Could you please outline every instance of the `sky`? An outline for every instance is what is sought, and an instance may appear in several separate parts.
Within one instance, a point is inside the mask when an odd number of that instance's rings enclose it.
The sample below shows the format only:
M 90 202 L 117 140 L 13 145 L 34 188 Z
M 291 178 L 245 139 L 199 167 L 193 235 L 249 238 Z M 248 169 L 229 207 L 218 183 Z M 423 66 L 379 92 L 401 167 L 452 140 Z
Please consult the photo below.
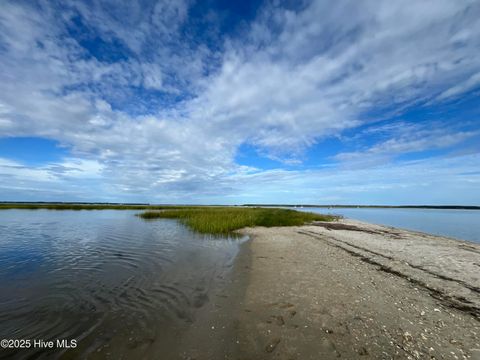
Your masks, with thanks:
M 64 1 L 0 1 L 0 201 L 81 201 L 209 204 L 279 203 L 284 204 L 447 204 L 480 205 L 480 2 L 471 0 L 421 0 L 270 1 L 188 0 L 129 1 L 104 0 Z

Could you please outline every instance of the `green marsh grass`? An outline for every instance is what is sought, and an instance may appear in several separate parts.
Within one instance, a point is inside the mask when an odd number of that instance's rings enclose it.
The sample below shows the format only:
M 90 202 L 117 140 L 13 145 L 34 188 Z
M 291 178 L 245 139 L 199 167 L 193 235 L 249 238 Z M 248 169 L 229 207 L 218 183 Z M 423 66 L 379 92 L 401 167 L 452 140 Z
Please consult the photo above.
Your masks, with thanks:
M 158 218 L 177 219 L 184 224 L 193 230 L 201 233 L 216 234 L 229 234 L 236 230 L 247 227 L 264 226 L 264 227 L 285 226 L 299 226 L 314 221 L 332 221 L 336 219 L 335 216 L 304 212 L 301 212 L 289 209 L 269 208 L 247 208 L 225 207 L 186 207 L 188 208 L 171 209 L 159 211 L 147 211 L 138 215 L 145 219 L 154 219 Z

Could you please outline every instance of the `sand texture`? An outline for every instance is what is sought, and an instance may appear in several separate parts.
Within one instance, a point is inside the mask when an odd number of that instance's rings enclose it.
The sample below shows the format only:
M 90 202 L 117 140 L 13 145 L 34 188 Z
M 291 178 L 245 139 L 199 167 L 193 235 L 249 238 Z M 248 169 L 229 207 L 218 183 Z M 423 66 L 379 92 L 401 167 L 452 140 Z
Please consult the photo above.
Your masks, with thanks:
M 329 359 L 337 358 L 408 359 L 480 359 L 480 246 L 472 243 L 342 219 L 336 223 L 319 223 L 310 226 L 283 228 L 257 228 L 244 230 L 251 236 L 248 253 L 240 256 L 239 262 L 243 264 L 242 270 L 237 267 L 237 276 L 247 277 L 245 295 L 232 319 L 237 325 L 235 337 L 239 343 L 234 356 L 229 353 L 228 358 L 245 359 Z

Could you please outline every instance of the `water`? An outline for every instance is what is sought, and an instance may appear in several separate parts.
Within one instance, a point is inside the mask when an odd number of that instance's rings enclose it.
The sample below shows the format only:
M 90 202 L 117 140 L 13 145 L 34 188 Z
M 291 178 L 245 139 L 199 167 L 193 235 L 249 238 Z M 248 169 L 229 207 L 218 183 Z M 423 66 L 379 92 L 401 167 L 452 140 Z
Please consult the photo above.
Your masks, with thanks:
M 409 209 L 387 208 L 304 208 L 301 210 L 323 213 L 327 213 L 341 215 L 347 218 L 355 219 L 367 222 L 407 229 L 464 240 L 480 243 L 480 211 L 472 210 L 454 210 L 432 209 Z
M 242 239 L 215 238 L 193 233 L 174 220 L 146 221 L 134 216 L 135 212 L 110 210 L 94 211 L 2 210 L 0 214 L 0 339 L 74 339 L 79 343 L 75 349 L 54 351 L 53 355 L 65 358 L 84 357 L 138 358 L 146 356 L 151 345 L 162 346 L 178 337 L 195 319 L 195 314 L 209 299 L 211 290 L 225 283 Z M 53 352 L 29 348 L 19 351 L 0 351 L 0 357 L 22 358 L 50 358 Z

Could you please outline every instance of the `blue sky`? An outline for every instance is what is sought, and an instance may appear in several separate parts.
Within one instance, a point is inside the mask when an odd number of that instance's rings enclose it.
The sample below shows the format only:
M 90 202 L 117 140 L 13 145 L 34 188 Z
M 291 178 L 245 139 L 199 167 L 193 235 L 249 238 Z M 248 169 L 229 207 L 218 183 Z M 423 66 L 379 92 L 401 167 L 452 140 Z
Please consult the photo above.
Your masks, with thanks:
M 50 1 L 4 1 L 0 2 L 0 201 L 98 201 L 166 203 L 443 204 L 480 205 L 480 2 L 467 0 L 397 1 L 202 1 L 184 0 L 133 1 L 95 0 L 70 2 Z

